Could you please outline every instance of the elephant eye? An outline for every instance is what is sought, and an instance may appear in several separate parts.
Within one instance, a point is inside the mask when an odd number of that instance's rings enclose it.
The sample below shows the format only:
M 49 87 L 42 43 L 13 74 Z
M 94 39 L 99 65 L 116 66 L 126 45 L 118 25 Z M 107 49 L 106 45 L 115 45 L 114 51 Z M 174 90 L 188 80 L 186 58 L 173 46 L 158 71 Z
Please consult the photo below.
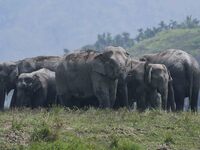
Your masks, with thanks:
M 27 78 L 26 77 L 25 82 L 29 83 L 33 81 L 31 80 L 33 79 Z

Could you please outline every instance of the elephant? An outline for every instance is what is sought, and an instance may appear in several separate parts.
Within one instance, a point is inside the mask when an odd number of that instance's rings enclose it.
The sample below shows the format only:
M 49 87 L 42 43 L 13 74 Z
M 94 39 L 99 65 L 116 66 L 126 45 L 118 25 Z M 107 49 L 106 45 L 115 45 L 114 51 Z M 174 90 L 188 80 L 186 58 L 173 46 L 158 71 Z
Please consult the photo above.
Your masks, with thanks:
M 28 58 L 14 62 L 6 62 L 0 63 L 0 109 L 3 109 L 4 105 L 5 95 L 5 93 L 11 91 L 9 90 L 13 89 L 15 90 L 13 95 L 11 103 L 11 107 L 15 107 L 16 95 L 17 91 L 16 87 L 16 83 L 18 76 L 22 73 L 29 73 L 38 70 L 42 68 L 46 68 L 52 71 L 55 71 L 59 62 L 60 61 L 62 57 L 58 56 L 37 56 L 39 57 Z
M 135 101 L 137 102 L 137 109 L 140 111 L 144 111 L 146 108 L 151 107 L 152 107 L 154 102 L 154 106 L 157 100 L 157 95 L 158 93 L 156 89 L 150 87 L 147 83 L 147 78 L 150 73 L 150 70 L 148 69 L 149 63 L 140 61 L 133 59 L 132 59 L 127 66 L 128 70 L 129 70 L 126 78 L 128 93 L 129 106 L 130 105 L 132 105 L 132 102 Z M 147 96 L 150 95 L 150 97 Z
M 38 57 L 26 58 L 17 62 L 17 65 L 20 73 L 28 73 L 38 70 L 42 68 L 46 68 L 52 71 L 55 71 L 58 65 L 58 64 L 62 57 L 58 56 L 36 56 Z
M 165 65 L 157 64 L 152 64 L 147 62 L 141 61 L 134 59 L 130 59 L 127 66 L 128 74 L 126 78 L 128 92 L 129 106 L 132 102 L 132 99 L 137 101 L 138 108 L 139 110 L 143 110 L 147 108 L 147 107 L 152 108 L 156 108 L 160 107 L 161 104 L 164 111 L 170 108 L 174 111 L 175 108 L 174 93 L 172 85 L 172 78 Z M 159 95 L 161 96 L 161 103 L 160 100 L 158 94 Z M 168 98 L 169 96 L 169 100 L 168 102 Z
M 140 58 L 140 60 L 149 62 L 150 63 L 156 63 L 163 64 L 166 66 L 170 73 L 173 80 L 173 84 L 174 94 L 176 105 L 176 110 L 179 110 L 177 111 L 183 110 L 184 103 L 184 99 L 185 97 L 189 97 L 191 109 L 193 111 L 197 111 L 198 94 L 200 82 L 200 70 L 199 65 L 195 58 L 191 55 L 182 50 L 174 49 L 170 49 L 154 54 L 147 54 Z
M 174 93 L 173 86 L 172 84 L 173 80 L 171 76 L 169 71 L 167 69 L 165 65 L 161 64 L 150 64 L 147 66 L 147 70 L 149 73 L 147 77 L 146 76 L 147 81 L 146 82 L 149 90 L 150 89 L 156 89 L 158 93 L 160 93 L 161 98 L 162 102 L 162 108 L 165 110 L 170 110 L 170 107 L 172 111 L 176 111 L 175 110 L 176 105 L 175 107 Z M 151 95 L 147 96 L 150 97 L 150 96 Z M 157 99 L 156 97 L 155 99 Z
M 69 54 L 65 56 L 58 66 L 56 72 L 56 79 L 57 91 L 60 103 L 68 107 L 72 107 L 74 99 L 71 97 L 80 98 L 87 98 L 93 96 L 97 97 L 98 103 L 100 108 L 112 108 L 115 102 L 118 81 L 125 81 L 124 74 L 127 71 L 125 66 L 128 58 L 128 54 L 122 47 L 116 47 L 110 46 L 99 52 L 91 50 L 80 51 Z M 123 99 L 127 107 L 127 100 L 128 102 L 127 94 L 127 90 L 124 84 L 122 84 L 123 86 L 122 90 L 125 94 Z
M 0 109 L 2 110 L 4 108 L 4 104 L 5 94 L 11 90 L 11 89 L 15 89 L 15 84 L 17 77 L 19 73 L 18 66 L 17 68 L 17 63 L 13 62 L 3 62 L 5 63 L 0 63 Z M 13 98 L 15 95 L 14 93 L 14 95 Z
M 51 106 L 56 103 L 56 91 L 55 76 L 55 72 L 53 72 L 45 68 L 29 73 L 23 73 L 18 77 L 17 84 L 17 97 L 16 106 L 21 107 L 32 107 L 30 108 L 44 107 Z

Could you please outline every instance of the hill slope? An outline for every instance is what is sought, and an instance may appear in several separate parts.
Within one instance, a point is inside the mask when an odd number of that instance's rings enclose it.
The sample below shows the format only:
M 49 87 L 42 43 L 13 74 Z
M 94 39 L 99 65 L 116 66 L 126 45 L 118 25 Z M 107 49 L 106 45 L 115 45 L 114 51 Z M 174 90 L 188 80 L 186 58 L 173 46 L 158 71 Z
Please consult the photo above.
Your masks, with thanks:
M 152 53 L 164 50 L 171 48 L 177 49 L 181 49 L 186 51 L 196 57 L 200 57 L 200 28 L 197 28 L 193 29 L 178 29 L 166 31 L 161 32 L 154 37 L 146 40 L 144 40 L 133 46 L 129 51 L 132 54 L 136 56 L 140 56 L 146 53 Z

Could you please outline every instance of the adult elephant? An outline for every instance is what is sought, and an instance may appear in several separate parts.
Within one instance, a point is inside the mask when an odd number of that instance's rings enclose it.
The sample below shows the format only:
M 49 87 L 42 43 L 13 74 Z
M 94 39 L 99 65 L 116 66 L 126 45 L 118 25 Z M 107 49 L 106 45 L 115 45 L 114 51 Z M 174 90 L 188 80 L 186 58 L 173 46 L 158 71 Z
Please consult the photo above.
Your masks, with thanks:
M 85 98 L 89 97 L 94 96 L 98 99 L 99 105 L 102 108 L 109 108 L 113 107 L 116 98 L 116 94 L 117 86 L 119 80 L 123 81 L 125 78 L 124 74 L 126 69 L 125 65 L 126 65 L 128 54 L 123 48 L 119 47 L 114 47 L 110 46 L 102 50 L 104 51 L 100 53 L 93 51 L 89 50 L 72 53 L 65 56 L 61 62 L 58 66 L 56 72 L 56 76 L 57 92 L 59 96 L 60 102 L 66 106 L 71 107 L 73 103 L 72 97 L 81 98 Z M 128 104 L 127 103 L 127 96 L 128 95 L 124 94 L 124 103 Z M 125 84 L 123 86 L 123 92 L 127 93 Z
M 15 90 L 13 97 L 12 96 L 11 106 L 15 107 L 16 95 L 16 83 L 18 76 L 22 73 L 29 73 L 37 70 L 42 68 L 46 68 L 50 70 L 55 71 L 56 68 L 61 58 L 62 57 L 56 56 L 37 56 L 39 57 L 27 58 L 19 61 L 13 62 L 6 62 L 0 63 L 0 109 L 3 109 L 4 106 L 5 94 L 6 93 L 13 89 Z
M 168 50 L 154 54 L 152 54 L 144 55 L 141 59 L 141 60 L 150 62 L 151 63 L 156 63 L 163 64 L 166 66 L 170 73 L 172 77 L 173 81 L 173 86 L 176 105 L 177 110 L 183 110 L 184 102 L 184 98 L 189 96 L 190 104 L 192 111 L 197 111 L 197 107 L 198 95 L 200 79 L 200 71 L 198 62 L 196 61 L 194 57 L 187 53 L 181 50 L 173 49 L 168 49 Z
M 11 89 L 15 89 L 16 86 L 15 85 L 17 77 L 19 73 L 18 66 L 17 68 L 17 63 L 15 62 L 5 62 L 0 64 L 0 109 L 3 109 L 4 108 L 4 104 L 5 94 L 11 90 Z M 15 95 L 14 93 L 14 95 L 13 98 Z
M 56 91 L 55 76 L 55 72 L 50 71 L 50 70 L 44 68 L 37 71 L 35 71 L 31 73 L 23 73 L 18 77 L 17 84 L 17 97 L 16 106 L 21 107 L 27 107 L 36 108 L 40 106 L 41 107 L 45 107 L 50 106 L 53 104 L 55 104 L 56 98 Z
M 151 64 L 147 62 L 140 61 L 132 59 L 129 64 L 129 72 L 127 77 L 128 93 L 129 100 L 134 99 L 137 101 L 137 107 L 139 110 L 143 110 L 147 108 L 147 107 L 154 108 L 158 108 L 162 103 L 162 107 L 165 111 L 166 110 L 168 105 L 171 106 L 172 110 L 176 109 L 175 108 L 174 104 L 173 89 L 171 84 L 172 80 L 170 75 L 165 66 L 160 64 Z M 171 102 L 167 102 L 167 97 L 170 97 Z M 159 94 L 160 92 L 162 102 L 160 102 Z M 168 96 L 168 91 L 170 93 Z

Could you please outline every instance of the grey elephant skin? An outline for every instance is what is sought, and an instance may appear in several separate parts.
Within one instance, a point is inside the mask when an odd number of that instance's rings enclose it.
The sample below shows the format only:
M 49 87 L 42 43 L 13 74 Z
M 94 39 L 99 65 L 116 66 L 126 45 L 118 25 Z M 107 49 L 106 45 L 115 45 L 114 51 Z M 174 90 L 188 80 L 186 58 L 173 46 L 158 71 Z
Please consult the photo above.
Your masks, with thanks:
M 55 72 L 50 71 L 50 70 L 44 68 L 37 71 L 35 71 L 31 73 L 23 73 L 18 77 L 17 84 L 17 97 L 16 106 L 21 107 L 29 107 L 33 108 L 42 107 L 52 106 L 52 104 L 55 104 L 56 98 L 56 91 L 55 76 Z
M 28 58 L 14 62 L 6 62 L 0 63 L 0 109 L 3 109 L 4 105 L 5 93 L 10 91 L 11 89 L 15 89 L 15 91 L 11 102 L 11 106 L 13 107 L 15 106 L 16 96 L 16 83 L 18 76 L 22 73 L 29 73 L 38 70 L 42 68 L 46 68 L 50 70 L 55 71 L 56 68 L 58 64 L 61 59 L 61 57 L 57 56 L 37 56 L 39 57 Z
M 70 54 L 66 55 L 58 66 L 56 72 L 56 78 L 57 92 L 59 96 L 60 103 L 68 107 L 72 107 L 74 99 L 71 97 L 81 98 L 85 98 L 94 96 L 98 99 L 99 107 L 104 108 L 112 108 L 115 102 L 118 80 L 124 80 L 124 76 L 125 66 L 127 58 L 127 52 L 123 48 L 119 47 L 114 47 L 110 46 L 110 47 L 105 48 L 103 52 L 101 53 L 89 50 L 77 52 Z M 127 93 L 125 86 L 123 88 L 123 92 Z M 127 94 L 123 94 L 125 95 L 124 99 L 127 100 Z
M 145 110 L 147 108 L 159 108 L 162 103 L 162 109 L 166 110 L 167 105 L 168 87 L 168 81 L 169 76 L 168 75 L 167 69 L 163 67 L 163 65 L 156 64 L 156 65 L 141 61 L 132 59 L 129 63 L 128 67 L 129 69 L 128 74 L 126 79 L 127 81 L 128 93 L 129 103 L 136 101 L 137 103 L 137 109 L 141 111 Z M 158 98 L 159 92 L 162 98 L 160 99 Z M 160 88 L 164 90 L 161 92 Z M 163 83 L 161 85 L 160 81 L 161 82 Z M 162 102 L 159 101 L 162 99 Z
M 174 49 L 170 49 L 165 51 L 154 54 L 152 54 L 144 55 L 141 59 L 141 60 L 150 62 L 151 63 L 156 63 L 163 64 L 166 66 L 170 73 L 172 77 L 173 81 L 173 86 L 176 105 L 177 110 L 183 110 L 184 102 L 184 98 L 189 96 L 190 104 L 192 111 L 196 111 L 197 109 L 198 93 L 199 89 L 200 77 L 200 72 L 199 65 L 195 58 L 189 54 L 181 50 Z
M 173 85 L 173 81 L 169 71 L 168 70 L 165 65 L 161 64 L 149 64 L 146 69 L 147 69 L 148 75 L 146 73 L 145 77 L 148 89 L 152 90 L 156 90 L 160 94 L 162 102 L 162 108 L 165 110 L 170 110 L 170 107 L 172 111 L 175 111 L 176 107 L 175 103 Z M 147 95 L 147 98 L 152 96 L 151 93 Z M 151 98 L 149 99 L 155 99 L 159 100 L 156 98 Z M 159 104 L 159 101 L 155 102 Z M 153 103 L 154 102 L 150 103 L 153 104 Z M 157 105 L 156 103 L 155 107 Z M 158 95 L 157 97 L 159 97 Z

